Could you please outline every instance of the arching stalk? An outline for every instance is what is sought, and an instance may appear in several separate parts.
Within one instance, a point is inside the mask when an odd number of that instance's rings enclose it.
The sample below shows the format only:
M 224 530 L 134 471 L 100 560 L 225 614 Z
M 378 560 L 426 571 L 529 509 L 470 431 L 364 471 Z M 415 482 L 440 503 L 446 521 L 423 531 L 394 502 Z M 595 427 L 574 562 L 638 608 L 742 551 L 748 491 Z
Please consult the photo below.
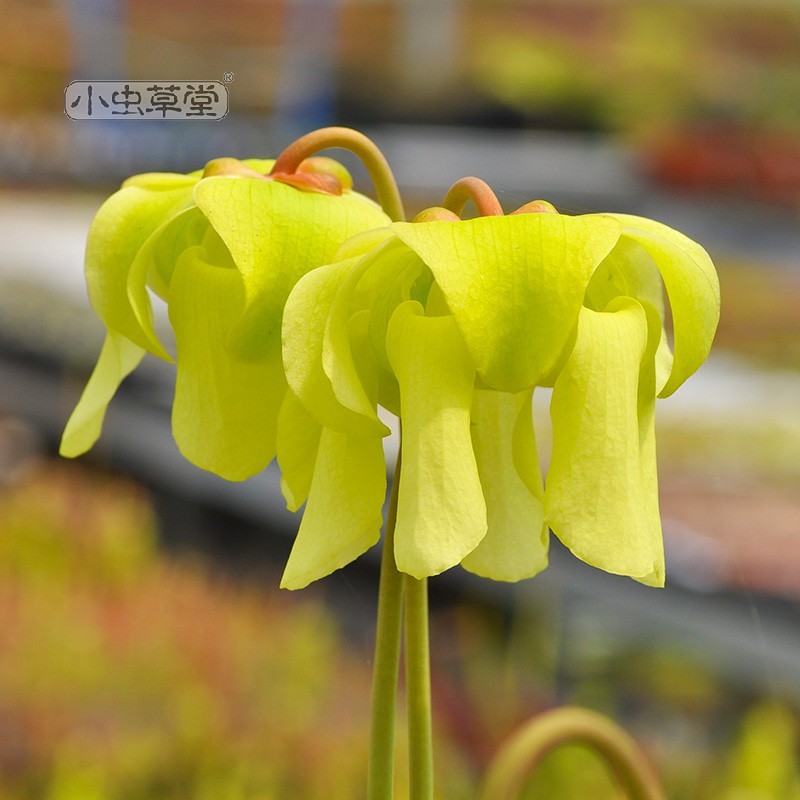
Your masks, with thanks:
M 525 781 L 545 756 L 560 745 L 573 743 L 584 744 L 598 753 L 608 765 L 628 798 L 632 800 L 667 800 L 658 778 L 634 740 L 621 728 L 605 716 L 582 708 L 564 707 L 537 716 L 521 728 L 500 750 L 490 766 L 479 800 L 512 800 L 517 796 Z
M 364 163 L 374 184 L 378 201 L 386 214 L 394 221 L 405 221 L 405 213 L 399 191 L 391 169 L 382 153 L 372 140 L 360 132 L 344 127 L 326 127 L 302 136 L 286 148 L 275 162 L 270 174 L 295 173 L 305 159 L 323 150 L 333 148 L 341 148 L 351 151 Z

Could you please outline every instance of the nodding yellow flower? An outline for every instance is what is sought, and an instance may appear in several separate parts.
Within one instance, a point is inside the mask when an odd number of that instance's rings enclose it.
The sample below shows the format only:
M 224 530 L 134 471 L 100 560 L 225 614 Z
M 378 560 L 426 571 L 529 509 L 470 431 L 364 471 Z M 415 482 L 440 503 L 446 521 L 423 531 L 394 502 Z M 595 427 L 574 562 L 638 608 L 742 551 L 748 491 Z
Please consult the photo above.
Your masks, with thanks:
M 91 303 L 108 331 L 92 376 L 62 435 L 61 454 L 72 458 L 87 451 L 99 437 L 106 408 L 123 379 L 137 366 L 146 352 L 177 364 L 177 375 L 172 417 L 173 434 L 183 454 L 196 465 L 236 481 L 258 473 L 274 456 L 278 412 L 286 391 L 279 343 L 284 302 L 296 281 L 310 269 L 329 262 L 341 243 L 361 231 L 385 225 L 390 221 L 374 202 L 352 191 L 342 167 L 324 158 L 291 176 L 266 176 L 274 161 L 219 159 L 188 175 L 157 173 L 133 176 L 101 206 L 90 227 L 86 251 L 86 277 Z M 175 337 L 175 358 L 165 349 L 154 330 L 151 291 L 165 301 Z
M 384 492 L 382 438 L 387 432 L 376 413 L 379 405 L 398 415 L 402 424 L 402 462 L 394 543 L 397 568 L 419 579 L 457 565 L 492 579 L 514 581 L 536 574 L 546 566 L 549 528 L 586 563 L 654 585 L 664 584 L 664 563 L 657 495 L 653 414 L 656 396 L 670 395 L 707 357 L 719 317 L 719 285 L 711 260 L 699 245 L 661 223 L 621 214 L 560 215 L 543 202 L 522 209 L 540 213 L 393 224 L 345 243 L 337 261 L 303 276 L 288 298 L 284 318 L 284 358 L 290 390 L 278 426 L 278 458 L 290 507 L 308 504 L 282 583 L 296 589 L 351 561 L 378 540 Z M 535 387 L 552 387 L 553 454 L 544 489 L 530 410 Z

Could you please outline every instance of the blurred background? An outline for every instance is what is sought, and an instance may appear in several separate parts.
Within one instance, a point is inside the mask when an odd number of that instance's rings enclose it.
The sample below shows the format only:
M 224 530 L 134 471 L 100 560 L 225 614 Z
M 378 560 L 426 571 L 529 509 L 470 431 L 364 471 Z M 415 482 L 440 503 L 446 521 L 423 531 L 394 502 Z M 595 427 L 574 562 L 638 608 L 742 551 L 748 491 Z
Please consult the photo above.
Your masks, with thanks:
M 612 714 L 644 744 L 675 800 L 798 800 L 800 791 L 800 6 L 791 0 L 231 0 L 0 0 L 0 586 L 0 800 L 353 798 L 363 794 L 377 558 L 365 558 L 299 595 L 276 590 L 298 520 L 283 509 L 274 468 L 240 485 L 228 485 L 182 461 L 169 436 L 172 371 L 153 359 L 142 365 L 114 399 L 99 446 L 77 463 L 55 457 L 60 432 L 99 353 L 103 330 L 85 301 L 82 267 L 85 230 L 104 197 L 135 171 L 189 171 L 220 155 L 268 157 L 311 128 L 334 123 L 359 127 L 375 139 L 395 169 L 411 213 L 438 202 L 455 179 L 472 173 L 489 181 L 508 210 L 541 196 L 565 212 L 624 211 L 658 218 L 703 243 L 719 268 L 724 308 L 716 347 L 706 367 L 658 410 L 661 498 L 667 556 L 668 588 L 655 591 L 583 566 L 554 541 L 550 569 L 532 581 L 502 587 L 453 570 L 431 582 L 437 769 L 441 797 L 468 797 L 501 739 L 526 717 L 558 703 L 575 702 Z M 64 87 L 75 79 L 227 80 L 231 108 L 223 121 L 71 121 L 64 113 Z M 545 798 L 612 798 L 610 779 L 590 756 L 569 747 L 549 758 L 525 794 Z M 536 421 L 547 457 L 547 399 L 542 392 Z M 353 162 L 359 188 L 372 190 Z

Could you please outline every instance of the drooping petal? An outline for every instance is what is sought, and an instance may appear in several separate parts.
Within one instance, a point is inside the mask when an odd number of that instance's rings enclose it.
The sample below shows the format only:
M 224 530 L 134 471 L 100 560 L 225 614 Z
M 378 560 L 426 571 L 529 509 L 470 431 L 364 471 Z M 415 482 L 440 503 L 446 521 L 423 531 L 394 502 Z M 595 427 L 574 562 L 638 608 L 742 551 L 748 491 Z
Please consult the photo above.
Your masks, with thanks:
M 348 408 L 366 417 L 377 419 L 377 404 L 379 377 L 378 365 L 370 350 L 368 336 L 370 317 L 370 310 L 362 309 L 350 315 L 334 301 L 326 327 L 323 345 L 323 367 L 338 401 Z
M 549 531 L 544 519 L 542 482 L 532 424 L 531 391 L 515 395 L 491 390 L 475 390 L 472 409 L 472 441 L 487 509 L 488 527 L 486 535 L 474 550 L 463 559 L 462 566 L 476 574 L 496 580 L 516 581 L 535 575 L 547 566 Z
M 658 270 L 654 261 L 638 243 L 627 237 L 621 237 L 608 255 L 595 270 L 586 289 L 584 304 L 595 311 L 603 311 L 610 302 L 620 296 L 626 296 L 641 300 L 646 300 L 659 309 L 663 319 L 664 315 L 663 284 Z
M 382 511 L 386 490 L 386 471 L 381 437 L 370 435 L 349 434 L 323 427 L 308 499 L 299 530 L 281 582 L 282 588 L 299 589 L 349 563 L 378 541 L 382 524 Z
M 87 452 L 99 438 L 107 407 L 123 380 L 142 361 L 145 350 L 111 329 L 107 334 L 97 363 L 76 407 L 69 418 L 62 437 L 59 451 L 62 456 L 72 458 Z
M 245 361 L 228 351 L 224 343 L 229 328 L 241 314 L 244 303 L 244 289 L 239 271 L 212 266 L 204 260 L 205 251 L 198 246 L 184 251 L 175 267 L 170 290 L 169 317 L 175 331 L 177 351 L 177 375 L 172 420 L 174 437 L 184 456 L 195 464 L 231 480 L 243 480 L 261 471 L 275 455 L 278 412 L 286 389 L 280 354 L 257 361 Z
M 659 222 L 629 215 L 615 214 L 611 216 L 623 225 L 623 236 L 637 242 L 650 256 L 660 271 L 669 299 L 673 323 L 674 355 L 669 378 L 659 392 L 660 397 L 668 397 L 692 374 L 699 368 L 708 356 L 719 319 L 720 307 L 719 281 L 711 259 L 701 246 L 681 233 Z
M 553 449 L 545 492 L 545 514 L 551 528 L 576 556 L 590 564 L 613 573 L 624 574 L 651 585 L 664 585 L 663 548 L 658 504 L 653 413 L 655 399 L 654 352 L 658 337 L 652 335 L 646 310 L 632 298 L 616 298 L 602 313 L 586 308 L 581 312 L 575 347 L 555 383 L 551 405 L 553 428 Z
M 398 569 L 417 578 L 437 574 L 457 564 L 479 544 L 487 529 L 486 511 L 470 434 L 470 414 L 475 374 L 467 349 L 451 316 L 425 318 L 421 304 L 408 300 L 397 308 L 388 326 L 386 350 L 399 384 L 403 425 L 402 458 L 395 537 L 395 556 Z
M 192 203 L 191 207 L 165 221 L 148 239 L 145 245 L 150 251 L 143 264 L 138 264 L 141 274 L 129 276 L 128 284 L 132 302 L 136 305 L 134 295 L 144 276 L 148 284 L 164 301 L 168 300 L 168 289 L 175 263 L 182 252 L 189 247 L 200 244 L 206 248 L 210 263 L 218 264 L 215 258 L 215 248 L 209 241 L 209 230 L 219 239 L 200 209 Z M 177 188 L 184 185 L 191 191 L 203 174 L 203 169 L 186 175 L 178 175 L 154 173 L 134 176 L 125 181 L 123 186 L 134 185 L 144 188 Z M 242 164 L 259 173 L 266 174 L 275 162 L 270 159 L 245 159 Z M 225 247 L 225 261 L 231 261 L 230 255 Z
M 154 314 L 149 289 L 155 282 L 163 299 L 168 300 L 171 277 L 178 259 L 185 250 L 200 243 L 204 232 L 209 226 L 199 209 L 192 207 L 176 214 L 166 220 L 146 239 L 134 258 L 127 275 L 127 294 L 130 307 L 148 346 L 146 350 L 168 362 L 173 360 L 160 341 L 154 326 Z
M 324 336 L 323 365 L 338 400 L 345 406 L 366 416 L 374 414 L 380 385 L 388 379 L 394 381 L 385 352 L 386 332 L 391 315 L 398 304 L 410 298 L 411 285 L 424 266 L 416 255 L 394 237 L 387 241 L 388 228 L 355 237 L 364 243 L 371 238 L 376 245 L 360 259 L 344 278 L 332 301 Z M 354 335 L 352 319 L 357 314 L 366 339 Z M 390 405 L 390 411 L 398 410 Z
M 342 404 L 335 395 L 330 379 L 325 372 L 323 360 L 325 336 L 332 305 L 338 291 L 353 268 L 358 266 L 358 259 L 351 259 L 315 269 L 301 278 L 295 286 L 286 303 L 283 328 L 283 356 L 288 384 L 318 424 L 338 430 L 382 436 L 390 432 L 378 419 L 376 410 L 363 402 L 358 412 Z M 341 349 L 340 357 L 344 360 L 352 359 L 348 341 L 342 342 L 340 337 L 336 345 Z M 344 327 L 348 324 L 347 310 L 343 309 Z
M 562 360 L 573 332 L 590 275 L 618 240 L 621 225 L 610 218 L 571 217 L 555 214 L 524 214 L 505 217 L 486 217 L 462 222 L 394 223 L 391 230 L 420 256 L 433 273 L 462 334 L 481 378 L 491 387 L 514 393 L 535 386 L 549 376 Z
M 149 180 L 137 182 L 131 179 L 101 206 L 91 224 L 87 239 L 85 269 L 88 292 L 93 308 L 109 329 L 117 331 L 144 349 L 158 351 L 160 346 L 141 325 L 128 292 L 129 273 L 139 250 L 152 233 L 167 220 L 192 205 L 192 187 L 198 180 L 181 175 L 168 175 L 152 174 Z M 143 179 L 149 176 L 136 176 Z
M 392 316 L 399 305 L 412 299 L 419 299 L 412 295 L 414 286 L 421 280 L 425 282 L 424 273 L 430 273 L 415 252 L 395 238 L 369 257 L 370 265 L 358 287 L 358 292 L 368 300 L 364 303 L 370 308 L 369 338 L 372 351 L 378 363 L 379 373 L 379 403 L 397 417 L 400 413 L 400 391 L 387 354 L 387 331 Z
M 277 458 L 281 471 L 281 489 L 290 511 L 297 511 L 306 500 L 310 489 L 315 466 L 322 428 L 307 412 L 290 388 L 286 393 L 279 413 L 277 437 Z
M 655 262 L 639 243 L 626 236 L 621 236 L 614 248 L 594 272 L 586 291 L 585 305 L 595 311 L 602 311 L 615 297 L 624 296 L 635 298 L 647 308 L 653 308 L 659 315 L 658 346 L 656 360 L 657 388 L 659 392 L 666 383 L 672 370 L 673 358 L 665 327 L 666 318 L 664 296 L 664 285 Z
M 387 225 L 389 221 L 377 205 L 353 191 L 337 196 L 302 191 L 277 181 L 223 177 L 210 177 L 197 184 L 193 193 L 196 202 L 226 245 L 244 281 L 246 301 L 243 315 L 230 332 L 229 345 L 246 357 L 259 357 L 269 352 L 280 352 L 281 324 L 284 305 L 295 283 L 311 269 L 329 263 L 340 245 L 356 233 Z

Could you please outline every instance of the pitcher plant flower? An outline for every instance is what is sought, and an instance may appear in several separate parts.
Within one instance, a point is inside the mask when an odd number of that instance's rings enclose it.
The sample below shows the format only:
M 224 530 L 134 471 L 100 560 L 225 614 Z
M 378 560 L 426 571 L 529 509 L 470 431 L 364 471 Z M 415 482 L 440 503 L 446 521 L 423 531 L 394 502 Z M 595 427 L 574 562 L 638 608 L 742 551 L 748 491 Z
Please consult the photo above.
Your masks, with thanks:
M 203 170 L 188 174 L 154 173 L 132 176 L 101 206 L 89 229 L 85 269 L 90 301 L 108 331 L 98 362 L 62 436 L 61 453 L 72 458 L 87 451 L 99 437 L 106 408 L 123 379 L 138 365 L 146 352 L 177 365 L 172 421 L 173 435 L 183 455 L 194 464 L 232 480 L 242 480 L 262 470 L 275 455 L 277 419 L 286 388 L 281 357 L 280 335 L 284 302 L 295 282 L 310 269 L 329 261 L 341 243 L 360 231 L 382 226 L 391 221 L 375 202 L 352 190 L 352 182 L 345 168 L 331 159 L 310 159 L 290 172 L 274 173 L 275 161 L 222 158 L 209 162 Z M 166 303 L 175 341 L 174 358 L 155 332 L 151 291 Z
M 107 407 L 123 380 L 148 353 L 177 365 L 171 429 L 181 452 L 193 463 L 233 481 L 258 473 L 277 455 L 288 508 L 306 508 L 280 585 L 296 590 L 351 562 L 380 539 L 386 493 L 384 439 L 389 433 L 381 408 L 399 418 L 403 434 L 385 530 L 378 603 L 367 797 L 388 800 L 393 791 L 395 713 L 402 634 L 405 638 L 409 795 L 417 800 L 434 797 L 426 578 L 458 565 L 489 579 L 518 582 L 546 568 L 550 530 L 583 562 L 656 586 L 664 583 L 664 560 L 657 492 L 654 421 L 655 398 L 671 395 L 706 360 L 719 318 L 719 284 L 711 260 L 701 246 L 662 223 L 626 214 L 561 215 L 548 201 L 533 201 L 507 216 L 489 187 L 473 177 L 455 183 L 442 204 L 407 224 L 392 173 L 375 144 L 354 130 L 328 127 L 299 138 L 274 160 L 217 159 L 190 174 L 155 173 L 133 176 L 101 206 L 88 232 L 86 277 L 90 300 L 107 333 L 94 371 L 64 431 L 60 453 L 71 458 L 89 450 L 99 437 Z M 484 797 L 510 797 L 526 763 L 568 731 L 604 743 L 611 736 L 614 763 L 639 762 L 615 731 L 570 712 L 522 732 L 492 770 Z M 545 481 L 540 467 L 532 413 L 534 391 L 551 387 L 552 454 Z M 314 154 L 331 147 L 347 147 L 363 160 L 373 179 L 379 204 L 353 191 L 350 176 L 340 163 Z M 153 295 L 164 301 L 174 336 L 174 356 L 155 330 Z M 650 800 L 661 800 L 652 778 L 633 765 L 630 780 Z M 462 221 L 460 211 L 471 199 L 480 216 Z
M 457 565 L 494 580 L 514 581 L 537 574 L 547 565 L 549 528 L 586 563 L 654 585 L 664 584 L 664 562 L 657 494 L 654 425 L 654 399 L 672 394 L 707 358 L 719 315 L 719 287 L 714 267 L 702 247 L 664 224 L 624 214 L 559 215 L 550 204 L 539 200 L 506 217 L 493 208 L 488 216 L 462 221 L 451 210 L 427 211 L 412 223 L 396 223 L 345 244 L 339 259 L 304 276 L 289 295 L 284 316 L 284 358 L 291 393 L 300 402 L 285 406 L 277 451 L 286 493 L 297 506 L 308 495 L 306 512 L 282 584 L 295 589 L 352 560 L 379 538 L 382 489 L 362 476 L 379 474 L 383 457 L 379 439 L 388 432 L 376 413 L 380 405 L 401 418 L 402 458 L 394 544 L 396 568 L 420 580 Z M 535 388 L 552 386 L 553 454 L 544 489 L 530 410 Z M 298 452 L 301 429 L 308 453 L 318 452 L 300 468 L 281 452 Z M 331 524 L 333 497 L 351 524 Z

